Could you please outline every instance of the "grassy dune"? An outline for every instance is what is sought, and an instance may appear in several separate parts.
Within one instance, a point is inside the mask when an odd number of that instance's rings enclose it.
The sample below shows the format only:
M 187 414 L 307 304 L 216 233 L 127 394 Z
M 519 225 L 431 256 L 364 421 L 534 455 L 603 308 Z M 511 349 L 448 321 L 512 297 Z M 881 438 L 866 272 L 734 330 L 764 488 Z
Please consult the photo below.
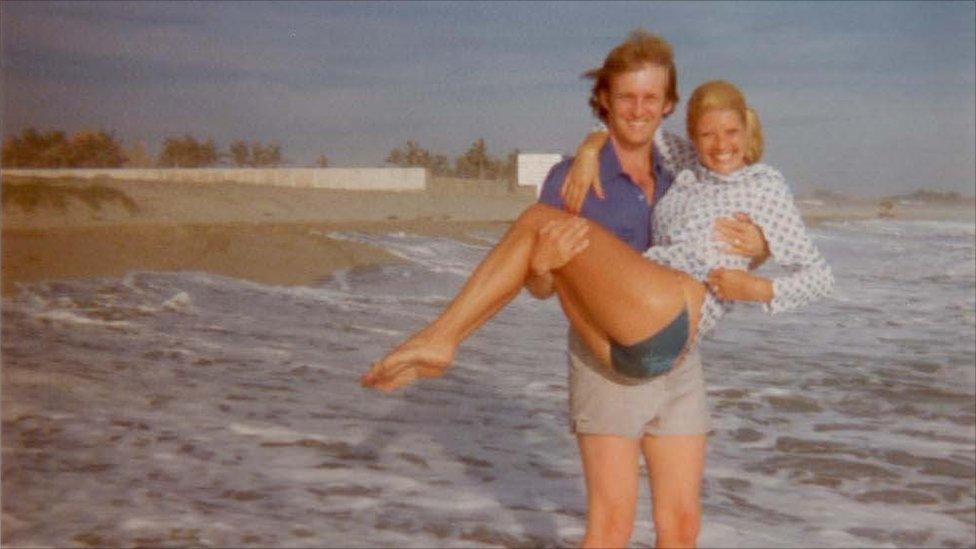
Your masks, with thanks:
M 118 203 L 131 214 L 138 214 L 140 209 L 136 202 L 125 192 L 107 185 L 104 180 L 98 180 L 85 186 L 59 184 L 57 180 L 34 178 L 4 178 L 2 192 L 2 207 L 6 209 L 12 206 L 17 206 L 27 213 L 32 213 L 40 209 L 52 208 L 62 212 L 68 211 L 69 201 L 76 200 L 96 211 L 100 211 L 105 204 Z

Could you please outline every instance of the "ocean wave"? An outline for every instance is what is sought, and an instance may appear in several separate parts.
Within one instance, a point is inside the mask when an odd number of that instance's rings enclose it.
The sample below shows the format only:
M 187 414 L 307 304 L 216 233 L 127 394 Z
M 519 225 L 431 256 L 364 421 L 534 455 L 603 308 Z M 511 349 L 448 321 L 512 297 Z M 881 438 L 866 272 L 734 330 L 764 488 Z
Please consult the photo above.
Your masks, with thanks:
M 928 236 L 941 235 L 949 237 L 969 237 L 976 236 L 976 224 L 962 221 L 910 220 L 871 219 L 863 220 L 826 221 L 820 227 L 828 228 L 843 233 L 859 232 L 868 235 L 903 236 L 907 235 L 920 236 Z
M 18 492 L 4 499 L 5 513 L 27 523 L 21 534 L 11 532 L 12 545 L 64 546 L 76 539 L 121 545 L 157 544 L 175 535 L 177 544 L 330 546 L 348 544 L 406 546 L 565 546 L 577 544 L 585 527 L 585 496 L 575 437 L 566 429 L 566 322 L 556 303 L 521 298 L 462 344 L 455 366 L 441 379 L 425 381 L 390 397 L 364 390 L 356 382 L 369 363 L 436 314 L 463 280 L 453 270 L 469 272 L 484 252 L 447 240 L 402 234 L 360 237 L 418 258 L 408 264 L 343 271 L 314 287 L 272 286 L 204 273 L 134 273 L 123 278 L 38 284 L 3 302 L 4 401 L 20 412 L 4 415 L 4 485 Z M 940 247 L 932 229 L 903 224 L 898 238 L 857 227 L 818 226 L 819 243 L 838 276 L 838 294 L 794 313 L 771 317 L 750 306 L 731 312 L 716 338 L 701 344 L 713 424 L 703 498 L 702 546 L 966 545 L 976 531 L 968 513 L 976 503 L 972 489 L 973 415 L 974 300 L 967 258 L 956 250 L 972 242 L 965 230 Z M 646 543 L 654 534 L 647 491 L 640 498 L 634 543 Z M 44 524 L 74 524 L 89 512 L 112 515 L 110 523 L 53 531 Z M 282 530 L 282 515 L 295 523 Z M 874 246 L 890 240 L 902 247 Z
M 129 321 L 113 320 L 105 320 L 93 318 L 65 310 L 50 310 L 37 312 L 33 316 L 35 319 L 43 321 L 61 322 L 69 324 L 115 328 L 131 328 L 135 325 Z

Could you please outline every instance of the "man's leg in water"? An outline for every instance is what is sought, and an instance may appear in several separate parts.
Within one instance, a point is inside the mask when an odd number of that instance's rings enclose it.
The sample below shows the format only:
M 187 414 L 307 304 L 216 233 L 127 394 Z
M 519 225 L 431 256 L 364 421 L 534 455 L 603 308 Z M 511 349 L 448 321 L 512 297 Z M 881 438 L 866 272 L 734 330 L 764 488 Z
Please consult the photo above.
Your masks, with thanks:
M 706 434 L 689 435 L 649 435 L 642 438 L 641 447 L 646 460 L 652 496 L 653 518 L 656 534 L 656 547 L 678 548 L 695 547 L 700 527 L 701 515 L 700 495 L 706 449 Z
M 638 493 L 638 467 L 639 439 L 611 435 L 589 434 L 578 434 L 577 439 L 585 477 L 587 500 L 586 532 L 581 544 L 584 548 L 628 547 L 633 530 Z

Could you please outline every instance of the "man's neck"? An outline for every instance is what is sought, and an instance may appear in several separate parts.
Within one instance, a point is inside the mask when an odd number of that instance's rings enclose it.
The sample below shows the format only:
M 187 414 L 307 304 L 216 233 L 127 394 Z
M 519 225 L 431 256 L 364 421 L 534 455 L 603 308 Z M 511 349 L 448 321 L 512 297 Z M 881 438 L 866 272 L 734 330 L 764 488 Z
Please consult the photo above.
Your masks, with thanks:
M 635 147 L 628 147 L 622 144 L 611 135 L 610 139 L 620 162 L 622 170 L 629 175 L 631 179 L 639 184 L 652 180 L 652 143 Z

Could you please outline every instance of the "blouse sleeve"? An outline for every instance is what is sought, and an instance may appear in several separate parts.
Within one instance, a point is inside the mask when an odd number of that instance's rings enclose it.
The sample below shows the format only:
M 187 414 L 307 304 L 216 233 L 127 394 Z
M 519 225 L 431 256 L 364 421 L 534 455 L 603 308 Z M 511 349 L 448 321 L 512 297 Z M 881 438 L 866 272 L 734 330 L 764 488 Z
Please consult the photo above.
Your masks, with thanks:
M 669 267 L 683 271 L 701 282 L 707 281 L 708 274 L 713 266 L 707 259 L 686 243 L 682 242 L 665 245 L 655 245 L 643 253 L 644 257 L 653 262 Z
M 751 214 L 752 219 L 761 227 L 768 244 L 772 258 L 790 274 L 773 278 L 773 299 L 762 307 L 766 312 L 777 313 L 797 308 L 829 294 L 833 290 L 834 279 L 831 269 L 809 236 L 798 209 L 782 175 L 777 171 L 770 168 L 760 173 L 758 198 Z
M 667 266 L 672 265 L 677 258 L 679 250 L 677 246 L 664 243 L 659 245 L 655 245 L 648 249 L 643 253 L 644 257 L 651 261 Z
M 655 145 L 664 163 L 664 167 L 672 173 L 677 174 L 686 169 L 691 169 L 695 167 L 698 161 L 697 154 L 691 142 L 684 138 L 671 132 L 659 130 L 655 137 Z

